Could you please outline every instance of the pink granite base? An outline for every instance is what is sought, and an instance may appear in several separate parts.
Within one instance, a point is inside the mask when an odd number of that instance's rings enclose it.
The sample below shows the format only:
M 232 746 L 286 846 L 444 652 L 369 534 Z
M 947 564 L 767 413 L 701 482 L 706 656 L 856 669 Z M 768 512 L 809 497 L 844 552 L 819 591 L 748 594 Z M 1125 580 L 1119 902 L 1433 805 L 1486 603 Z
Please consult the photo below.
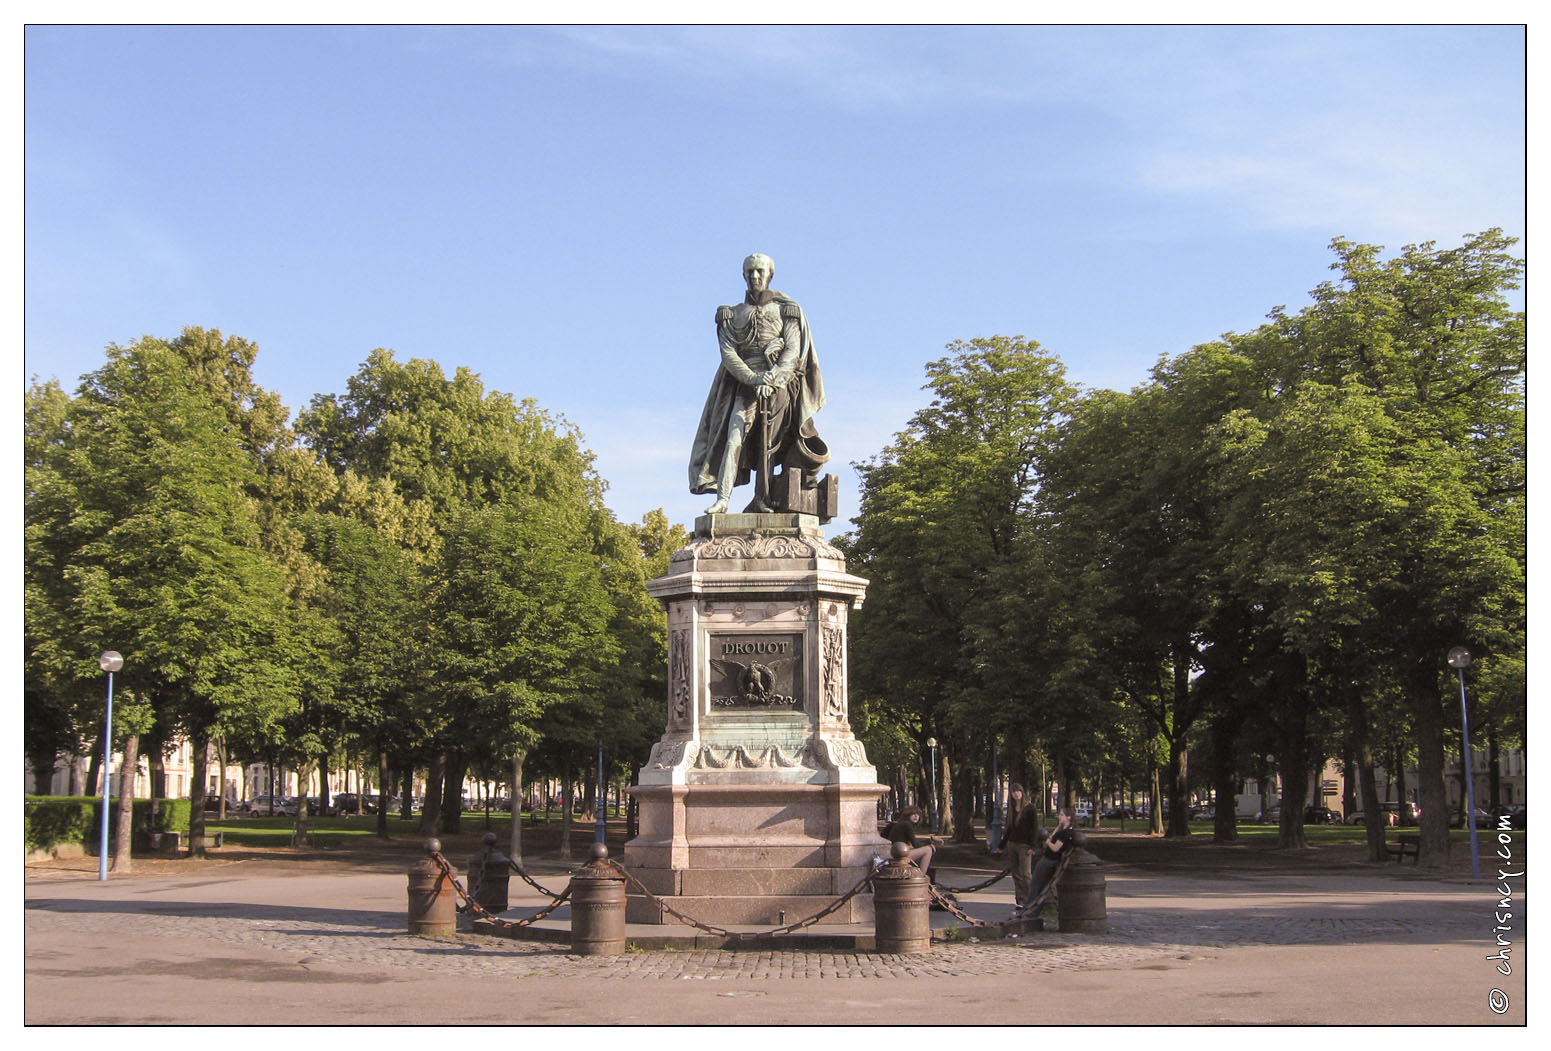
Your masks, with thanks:
M 876 801 L 887 789 L 877 784 L 641 785 L 631 789 L 640 804 L 640 835 L 625 845 L 624 865 L 641 884 L 672 907 L 703 922 L 720 925 L 794 922 L 820 911 L 854 887 L 870 871 L 875 857 L 888 857 L 888 844 L 876 834 Z M 632 890 L 626 905 L 629 923 L 679 923 L 648 897 Z M 872 922 L 872 897 L 863 892 L 821 923 Z

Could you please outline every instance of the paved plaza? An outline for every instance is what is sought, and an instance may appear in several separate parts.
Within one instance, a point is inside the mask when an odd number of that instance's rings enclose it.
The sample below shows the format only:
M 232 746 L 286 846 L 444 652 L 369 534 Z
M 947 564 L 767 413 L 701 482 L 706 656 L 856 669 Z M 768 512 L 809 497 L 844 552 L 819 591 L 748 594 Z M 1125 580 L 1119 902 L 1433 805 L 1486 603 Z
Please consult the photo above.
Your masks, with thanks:
M 1106 865 L 1109 933 L 1080 935 L 1046 931 L 998 941 L 970 927 L 960 940 L 911 956 L 815 951 L 631 951 L 617 957 L 576 957 L 560 946 L 470 934 L 436 940 L 406 935 L 406 878 L 402 870 L 213 859 L 102 882 L 82 868 L 30 870 L 26 881 L 25 1018 L 28 1023 L 273 1024 L 893 1024 L 1346 1023 L 1496 1024 L 1524 1022 L 1524 881 L 1515 879 L 1509 977 L 1490 964 L 1499 897 L 1489 879 L 1437 878 L 1393 866 L 1274 867 Z M 990 923 L 1007 917 L 1010 890 L 1005 880 L 962 900 L 968 915 Z M 541 907 L 545 900 L 513 878 L 511 919 Z M 563 866 L 534 864 L 534 875 L 558 891 L 566 883 Z M 944 869 L 944 883 L 968 885 L 984 873 Z M 1493 995 L 1507 998 L 1504 1014 L 1491 1010 Z

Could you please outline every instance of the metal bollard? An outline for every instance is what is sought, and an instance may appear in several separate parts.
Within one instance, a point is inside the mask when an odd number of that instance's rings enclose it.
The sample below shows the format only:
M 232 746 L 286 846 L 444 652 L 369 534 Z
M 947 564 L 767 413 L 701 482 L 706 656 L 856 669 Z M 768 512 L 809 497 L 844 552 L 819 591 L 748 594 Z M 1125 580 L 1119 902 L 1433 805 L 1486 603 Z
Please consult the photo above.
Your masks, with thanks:
M 908 843 L 894 842 L 891 848 L 892 861 L 879 869 L 873 882 L 875 919 L 875 952 L 907 954 L 929 951 L 931 938 L 930 909 L 931 897 L 927 878 L 917 867 L 906 860 L 909 850 Z
M 604 844 L 594 843 L 590 850 L 591 861 L 572 875 L 570 883 L 571 907 L 571 949 L 575 955 L 621 955 L 626 949 L 625 908 L 626 904 L 625 881 L 614 869 L 605 864 L 609 852 Z
M 494 832 L 484 834 L 484 848 L 470 857 L 468 869 L 469 895 L 486 912 L 497 914 L 509 908 L 509 891 L 510 869 L 508 858 L 496 848 L 497 837 Z
M 1078 849 L 1069 862 L 1060 882 L 1057 903 L 1058 927 L 1061 932 L 1082 933 L 1103 933 L 1108 931 L 1107 922 L 1105 879 L 1101 862 L 1086 850 Z
M 456 933 L 456 896 L 453 881 L 456 871 L 446 872 L 433 856 L 441 851 L 441 842 L 432 837 L 425 842 L 426 858 L 413 864 L 408 872 L 408 930 L 410 934 L 431 935 L 452 935 Z

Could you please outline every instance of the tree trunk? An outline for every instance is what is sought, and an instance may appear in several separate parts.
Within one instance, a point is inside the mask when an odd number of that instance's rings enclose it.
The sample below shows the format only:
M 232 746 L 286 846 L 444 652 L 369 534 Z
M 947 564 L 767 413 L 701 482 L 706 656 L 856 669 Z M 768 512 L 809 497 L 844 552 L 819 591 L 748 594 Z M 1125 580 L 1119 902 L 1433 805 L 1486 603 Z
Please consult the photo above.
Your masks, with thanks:
M 452 749 L 446 754 L 442 782 L 441 805 L 438 826 L 443 834 L 455 834 L 461 832 L 461 818 L 463 807 L 463 795 L 462 788 L 468 765 L 464 753 L 459 749 Z
M 1355 812 L 1359 807 L 1357 802 L 1358 796 L 1357 782 L 1359 777 L 1356 757 L 1349 743 L 1342 756 L 1341 762 L 1343 773 L 1343 790 L 1341 800 L 1342 818 Z
M 1188 748 L 1183 734 L 1176 732 L 1168 735 L 1169 758 L 1166 770 L 1169 813 L 1166 835 L 1170 837 L 1188 837 L 1191 833 L 1189 825 L 1188 790 Z
M 1487 731 L 1488 755 L 1488 811 L 1494 813 L 1501 804 L 1501 784 L 1499 743 L 1495 726 L 1489 726 Z
M 1308 786 L 1308 751 L 1307 724 L 1309 701 L 1300 658 L 1291 658 L 1287 663 L 1289 671 L 1279 684 L 1282 716 L 1277 725 L 1279 740 L 1278 766 L 1283 773 L 1278 848 L 1297 849 L 1308 847 L 1303 825 Z
M 57 754 L 46 755 L 28 756 L 33 779 L 33 794 L 45 797 L 51 793 L 54 767 L 57 759 Z
M 147 737 L 147 760 L 150 783 L 150 791 L 154 810 L 156 801 L 167 798 L 165 762 L 165 747 L 166 743 L 161 731 L 157 730 Z
M 388 828 L 388 814 L 390 798 L 389 791 L 390 765 L 386 748 L 378 747 L 378 794 L 379 798 L 376 817 L 376 835 L 381 839 L 386 840 L 390 839 Z
M 1441 871 L 1447 864 L 1449 853 L 1449 834 L 1443 751 L 1445 731 L 1443 716 L 1443 702 L 1434 658 L 1430 655 L 1413 661 L 1409 671 L 1407 687 L 1417 744 L 1418 766 L 1417 786 L 1420 815 L 1418 867 Z M 1403 816 L 1407 809 L 1402 798 L 1400 810 Z
M 1403 749 L 1397 745 L 1394 750 L 1394 762 L 1390 787 L 1397 793 L 1397 820 L 1403 820 L 1407 810 L 1406 805 L 1406 780 L 1404 768 L 1405 755 Z
M 1237 706 L 1230 706 L 1216 717 L 1212 723 L 1215 813 L 1213 828 L 1213 842 L 1224 843 L 1236 842 L 1238 838 L 1236 806 L 1237 773 L 1233 760 L 1233 751 L 1239 735 L 1243 711 Z
M 89 755 L 85 786 L 83 794 L 88 797 L 97 797 L 101 794 L 98 787 L 103 755 L 101 744 L 101 739 L 99 736 L 96 746 Z
M 973 813 L 976 797 L 974 786 L 976 772 L 969 763 L 961 763 L 950 795 L 953 801 L 952 818 L 952 830 L 953 842 L 962 843 L 974 843 L 975 839 Z
M 400 815 L 403 820 L 410 820 L 413 814 L 413 777 L 414 769 L 412 765 L 406 765 L 403 770 L 400 788 Z
M 1381 862 L 1387 859 L 1382 808 L 1377 792 L 1374 771 L 1374 759 L 1366 709 L 1360 691 L 1348 686 L 1346 693 L 1348 720 L 1351 732 L 1351 750 L 1354 756 L 1359 798 L 1365 816 L 1366 838 L 1369 861 Z
M 128 874 L 132 871 L 133 803 L 133 789 L 138 766 L 139 735 L 129 735 L 124 745 L 119 796 L 117 803 L 117 825 L 113 833 L 113 853 L 111 871 L 116 874 Z
M 588 773 L 583 783 L 582 816 L 584 824 L 595 824 L 601 787 L 597 782 L 597 775 L 594 767 L 589 763 Z
M 1186 643 L 1177 643 L 1173 646 L 1174 668 L 1174 684 L 1173 697 L 1169 701 L 1168 748 L 1168 836 L 1190 836 L 1190 752 L 1185 735 L 1190 728 L 1190 656 L 1193 651 Z
M 511 785 L 512 815 L 508 854 L 510 858 L 518 864 L 523 864 L 522 827 L 522 799 L 524 766 L 526 752 L 522 749 L 517 749 L 513 755 Z
M 320 784 L 319 801 L 319 815 L 327 815 L 330 801 L 329 776 L 330 772 L 328 754 L 326 750 L 319 758 L 319 780 Z
M 446 768 L 446 753 L 437 752 L 433 757 L 427 772 L 425 796 L 418 832 L 421 837 L 430 837 L 434 835 L 438 827 L 442 804 L 442 798 Z
M 227 817 L 228 782 L 226 773 L 228 766 L 228 755 L 226 741 L 224 736 L 218 740 L 217 760 L 219 765 L 219 783 L 218 820 L 224 823 Z
M 307 823 L 309 814 L 309 801 L 306 789 L 306 766 L 298 768 L 297 816 L 291 843 L 292 847 L 305 847 L 309 846 Z
M 206 857 L 204 805 L 207 793 L 209 738 L 207 731 L 198 731 L 190 737 L 191 772 L 189 798 L 191 804 L 189 834 L 191 857 Z
M 572 810 L 574 795 L 574 788 L 572 778 L 568 775 L 562 779 L 561 809 L 562 807 L 559 852 L 559 857 L 564 860 L 569 860 L 571 856 L 570 834 L 572 823 Z
M 1162 815 L 1162 800 L 1160 772 L 1155 753 L 1150 746 L 1148 760 L 1148 769 L 1150 802 L 1148 835 L 1161 836 L 1165 833 Z

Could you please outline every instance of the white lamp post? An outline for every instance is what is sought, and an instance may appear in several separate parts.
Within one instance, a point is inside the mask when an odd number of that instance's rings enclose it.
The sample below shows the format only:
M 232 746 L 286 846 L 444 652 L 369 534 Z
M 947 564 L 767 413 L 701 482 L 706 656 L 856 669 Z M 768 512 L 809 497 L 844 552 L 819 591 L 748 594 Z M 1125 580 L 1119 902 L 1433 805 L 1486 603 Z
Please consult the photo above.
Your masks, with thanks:
M 107 694 L 104 742 L 104 755 L 102 771 L 103 803 L 102 807 L 99 861 L 99 880 L 107 880 L 109 812 L 109 790 L 112 744 L 112 716 L 113 674 L 123 667 L 123 658 L 118 652 L 110 650 L 102 653 L 99 658 L 99 667 L 107 673 Z

